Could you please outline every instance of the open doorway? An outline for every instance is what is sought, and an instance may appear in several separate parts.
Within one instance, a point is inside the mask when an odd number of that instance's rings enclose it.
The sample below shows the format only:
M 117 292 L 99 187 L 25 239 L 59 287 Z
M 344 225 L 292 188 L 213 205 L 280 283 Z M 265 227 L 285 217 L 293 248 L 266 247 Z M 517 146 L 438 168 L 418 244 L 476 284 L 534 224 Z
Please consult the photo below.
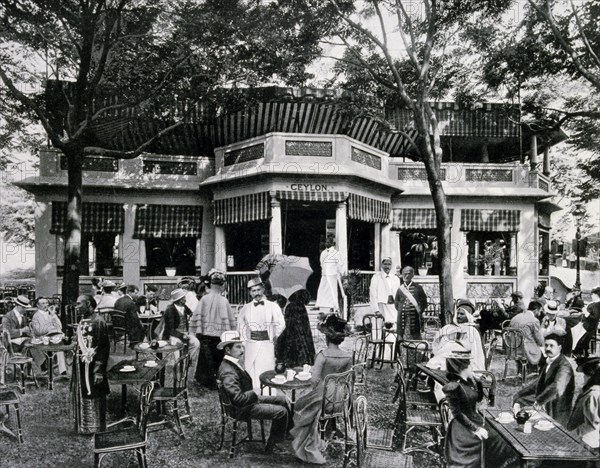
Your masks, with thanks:
M 283 219 L 283 254 L 308 258 L 313 272 L 307 283 L 307 288 L 313 300 L 315 300 L 321 275 L 320 260 L 320 253 L 325 248 L 326 230 L 326 220 L 335 220 L 335 204 L 327 203 L 305 203 L 292 201 L 283 203 L 282 209 Z

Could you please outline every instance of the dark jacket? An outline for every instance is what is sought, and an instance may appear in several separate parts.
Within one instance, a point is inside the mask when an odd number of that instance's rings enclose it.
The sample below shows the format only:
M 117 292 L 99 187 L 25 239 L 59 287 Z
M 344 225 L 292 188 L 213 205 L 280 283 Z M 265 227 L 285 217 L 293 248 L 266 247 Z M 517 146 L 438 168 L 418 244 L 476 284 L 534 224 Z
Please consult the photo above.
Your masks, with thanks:
M 595 332 L 598 326 L 600 319 L 600 302 L 596 302 L 588 305 L 587 310 L 590 314 L 588 317 L 584 317 L 582 321 L 583 326 L 586 331 L 591 332 Z
M 253 389 L 252 378 L 247 372 L 228 360 L 224 359 L 219 367 L 217 379 L 221 381 L 225 392 L 235 407 L 242 409 L 258 402 L 258 396 Z
M 183 337 L 183 333 L 177 330 L 180 325 L 180 317 L 179 313 L 174 305 L 170 304 L 166 309 L 164 313 L 164 323 L 163 340 L 168 340 L 172 336 L 182 339 Z M 184 306 L 185 329 L 188 330 L 188 320 L 192 313 L 190 309 L 186 306 Z
M 542 370 L 540 376 L 537 381 L 521 389 L 514 397 L 514 401 L 522 404 L 529 405 L 535 402 L 545 406 L 545 410 L 549 415 L 560 423 L 564 425 L 568 422 L 574 397 L 575 386 L 575 382 L 573 369 L 567 358 L 561 353 L 550 366 L 547 373 L 545 369 L 546 365 L 545 361 L 542 361 L 541 366 Z
M 126 329 L 131 343 L 142 342 L 144 335 L 144 329 L 138 314 L 139 309 L 130 296 L 126 295 L 119 298 L 115 303 L 114 307 L 115 309 L 124 313 L 126 320 Z
M 29 336 L 31 333 L 21 333 L 20 329 L 27 326 L 27 318 L 25 314 L 21 314 L 21 324 L 19 325 L 16 315 L 13 309 L 6 314 L 2 319 L 2 326 L 4 330 L 8 330 L 10 335 L 11 339 L 17 338 L 23 336 Z
M 403 322 L 402 318 L 404 313 L 405 308 L 412 304 L 402 291 L 400 287 L 396 292 L 395 305 L 398 312 L 398 318 L 397 325 L 399 334 L 403 334 L 404 331 L 400 329 L 401 325 Z M 421 318 L 428 304 L 427 296 L 421 286 L 413 281 L 414 287 L 413 295 L 420 309 L 417 314 L 418 322 L 418 327 L 420 330 L 421 324 Z

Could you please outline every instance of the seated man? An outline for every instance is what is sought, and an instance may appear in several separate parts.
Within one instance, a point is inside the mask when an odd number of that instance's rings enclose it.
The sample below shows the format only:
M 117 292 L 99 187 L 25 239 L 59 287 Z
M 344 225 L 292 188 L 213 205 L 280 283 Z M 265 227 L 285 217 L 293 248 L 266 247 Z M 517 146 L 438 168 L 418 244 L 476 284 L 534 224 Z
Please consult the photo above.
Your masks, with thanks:
M 236 338 L 222 341 L 217 345 L 217 349 L 223 350 L 225 354 L 218 371 L 218 380 L 222 382 L 223 389 L 237 410 L 241 418 L 271 419 L 272 423 L 271 429 L 265 452 L 270 454 L 277 443 L 283 442 L 292 422 L 286 398 L 282 396 L 265 396 L 257 394 L 253 389 L 252 378 L 241 365 L 239 361 L 244 355 L 245 349 L 242 341 L 237 336 Z
M 540 328 L 540 323 L 531 310 L 523 310 L 511 319 L 510 324 L 510 328 L 515 328 L 520 330 L 523 335 L 523 343 L 515 343 L 519 356 L 525 356 L 530 365 L 537 365 L 541 357 L 541 347 L 544 343 L 542 334 Z
M 547 335 L 544 340 L 544 350 L 547 358 L 541 363 L 542 369 L 537 381 L 519 390 L 513 399 L 513 403 L 518 403 L 525 406 L 532 406 L 537 410 L 544 410 L 553 418 L 563 425 L 568 422 L 574 397 L 575 383 L 573 368 L 566 357 L 562 353 L 562 337 L 555 335 Z
M 127 285 L 126 290 L 126 294 L 118 299 L 115 303 L 114 308 L 124 313 L 126 322 L 126 328 L 130 343 L 130 347 L 133 347 L 137 343 L 143 341 L 145 334 L 143 325 L 138 315 L 139 308 L 135 301 L 137 300 L 139 293 L 139 288 L 134 285 Z
M 34 315 L 31 322 L 31 328 L 33 339 L 41 339 L 47 337 L 54 342 L 56 341 L 61 342 L 63 337 L 62 324 L 57 315 L 54 307 L 50 308 L 48 299 L 44 297 L 39 297 L 36 302 L 37 311 Z M 59 372 L 62 376 L 66 374 L 66 365 L 64 351 L 55 353 L 57 360 Z
M 542 322 L 542 334 L 545 336 L 552 334 L 556 334 L 560 336 L 565 336 L 567 332 L 567 325 L 565 319 L 558 316 L 558 302 L 549 299 L 544 306 L 545 316 Z

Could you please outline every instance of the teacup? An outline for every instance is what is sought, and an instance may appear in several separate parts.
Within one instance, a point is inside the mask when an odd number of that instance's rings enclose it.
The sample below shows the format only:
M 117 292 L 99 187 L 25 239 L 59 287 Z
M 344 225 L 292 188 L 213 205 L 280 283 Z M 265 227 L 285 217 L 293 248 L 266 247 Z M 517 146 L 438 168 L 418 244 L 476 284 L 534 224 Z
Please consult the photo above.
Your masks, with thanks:
M 179 341 L 177 337 L 173 337 L 173 336 L 169 338 L 169 343 L 172 347 L 173 346 L 177 345 L 178 341 Z
M 40 339 L 42 339 L 42 343 L 45 345 L 48 345 L 49 343 L 49 338 L 48 336 L 44 336 Z
M 304 364 L 303 367 L 303 372 L 306 374 L 310 373 L 311 367 L 310 365 L 306 364 Z
M 141 314 L 144 314 L 146 309 L 146 306 L 142 305 L 140 307 L 139 305 L 139 310 Z
M 289 381 L 293 380 L 296 373 L 294 370 L 290 369 L 289 368 L 286 372 L 286 379 Z

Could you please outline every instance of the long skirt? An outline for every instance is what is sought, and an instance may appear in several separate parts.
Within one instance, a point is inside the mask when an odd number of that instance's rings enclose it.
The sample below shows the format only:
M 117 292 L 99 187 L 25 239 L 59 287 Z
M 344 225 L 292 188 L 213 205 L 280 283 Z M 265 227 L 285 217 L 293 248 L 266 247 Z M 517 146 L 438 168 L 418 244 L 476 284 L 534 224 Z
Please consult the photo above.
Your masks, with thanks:
M 219 337 L 197 334 L 196 336 L 200 343 L 200 349 L 198 357 L 198 362 L 195 374 L 195 380 L 202 385 L 210 389 L 216 389 L 216 376 L 223 357 L 223 351 L 217 349 L 217 346 L 221 341 Z
M 294 427 L 290 432 L 293 437 L 292 445 L 295 455 L 303 461 L 308 463 L 319 464 L 325 464 L 326 460 L 322 453 L 325 448 L 325 444 L 320 437 L 319 426 L 319 418 L 321 410 L 323 387 L 316 387 L 315 389 L 299 398 L 295 405 L 294 418 Z

